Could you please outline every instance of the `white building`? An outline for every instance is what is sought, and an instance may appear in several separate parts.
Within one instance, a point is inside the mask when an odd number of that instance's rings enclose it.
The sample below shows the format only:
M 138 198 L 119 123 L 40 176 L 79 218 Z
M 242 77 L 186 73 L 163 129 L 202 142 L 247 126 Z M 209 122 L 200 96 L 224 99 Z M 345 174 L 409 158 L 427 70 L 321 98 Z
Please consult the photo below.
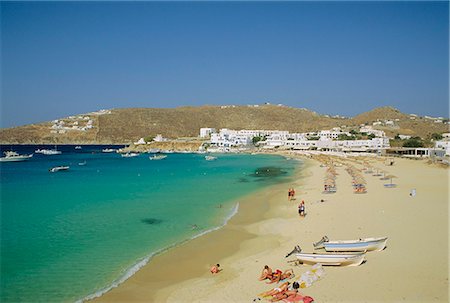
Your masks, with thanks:
M 446 156 L 450 156 L 450 141 L 435 141 L 435 148 L 437 149 L 441 149 L 445 150 L 445 154 Z
M 153 141 L 158 142 L 163 142 L 169 140 L 165 138 L 160 134 L 157 134 L 153 139 Z
M 143 139 L 145 138 L 140 138 L 136 143 L 135 141 L 134 145 L 139 145 L 146 144 L 145 140 Z
M 374 129 L 370 126 L 363 126 L 365 127 L 361 127 L 359 131 L 361 133 L 373 134 L 374 135 L 377 137 L 385 137 L 385 132 L 380 130 Z
M 201 138 L 205 138 L 210 137 L 211 134 L 216 132 L 216 129 L 214 128 L 200 128 L 200 136 Z

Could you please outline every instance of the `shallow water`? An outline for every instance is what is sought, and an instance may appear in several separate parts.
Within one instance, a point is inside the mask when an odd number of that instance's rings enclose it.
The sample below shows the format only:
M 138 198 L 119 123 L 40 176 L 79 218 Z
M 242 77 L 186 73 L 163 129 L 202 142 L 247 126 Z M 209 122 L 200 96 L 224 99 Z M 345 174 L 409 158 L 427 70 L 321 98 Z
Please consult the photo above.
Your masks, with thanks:
M 146 262 L 152 254 L 222 226 L 237 209 L 238 198 L 273 183 L 284 182 L 292 175 L 296 163 L 279 156 L 222 154 L 214 161 L 206 161 L 201 154 L 169 154 L 165 160 L 150 161 L 148 153 L 132 158 L 123 158 L 117 154 L 100 153 L 102 146 L 85 146 L 80 150 L 75 150 L 73 146 L 57 146 L 64 154 L 51 156 L 36 154 L 30 161 L 14 163 L 1 163 L 1 288 L 0 301 L 5 302 L 28 301 L 38 302 L 61 301 L 73 301 L 83 298 L 125 278 Z M 18 153 L 33 152 L 37 146 L 12 146 Z M 70 165 L 70 170 L 51 173 L 47 169 L 60 165 Z

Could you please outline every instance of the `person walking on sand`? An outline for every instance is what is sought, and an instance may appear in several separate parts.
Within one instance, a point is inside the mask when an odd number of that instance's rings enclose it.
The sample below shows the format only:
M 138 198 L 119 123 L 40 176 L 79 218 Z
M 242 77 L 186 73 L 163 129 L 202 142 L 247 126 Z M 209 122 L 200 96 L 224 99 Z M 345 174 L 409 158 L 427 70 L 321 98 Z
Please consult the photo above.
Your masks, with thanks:
M 292 194 L 292 190 L 290 187 L 288 190 L 288 201 L 291 201 Z
M 299 204 L 298 208 L 299 216 L 303 216 L 304 218 L 305 214 L 305 209 L 304 200 L 301 200 L 303 201 Z
M 220 264 L 215 264 L 217 265 L 212 266 L 210 270 L 210 271 L 212 274 L 216 274 L 220 272 L 220 268 L 219 270 Z
M 291 200 L 295 200 L 295 192 L 294 188 L 292 188 L 291 195 Z

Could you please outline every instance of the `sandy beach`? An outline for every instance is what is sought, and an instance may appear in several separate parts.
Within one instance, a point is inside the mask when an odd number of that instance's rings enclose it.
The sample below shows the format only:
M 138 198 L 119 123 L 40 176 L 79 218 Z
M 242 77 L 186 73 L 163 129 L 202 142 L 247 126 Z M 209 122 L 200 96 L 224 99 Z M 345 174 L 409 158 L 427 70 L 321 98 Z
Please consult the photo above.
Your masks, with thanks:
M 301 293 L 312 297 L 318 302 L 448 302 L 449 275 L 448 230 L 448 192 L 449 170 L 431 165 L 422 160 L 396 159 L 394 166 L 386 166 L 384 158 L 340 158 L 334 160 L 337 177 L 336 182 L 337 192 L 333 194 L 322 194 L 326 169 L 319 161 L 312 159 L 303 159 L 304 163 L 291 183 L 272 186 L 240 200 L 240 210 L 224 228 L 196 239 L 153 258 L 150 263 L 121 285 L 93 301 L 111 302 L 252 302 L 258 294 L 277 286 L 257 280 L 265 264 L 283 270 L 292 268 L 296 276 L 293 282 L 303 273 L 311 269 L 310 265 L 294 265 L 284 257 L 296 245 L 300 245 L 304 252 L 313 252 L 312 244 L 326 235 L 331 239 L 342 240 L 385 236 L 389 237 L 385 251 L 366 253 L 366 262 L 356 267 L 324 267 L 326 276 L 309 287 L 301 289 Z M 368 163 L 374 169 L 382 169 L 395 176 L 391 181 L 398 186 L 386 189 L 383 184 L 391 182 L 374 175 L 361 173 L 366 182 L 367 194 L 353 194 L 352 177 L 344 170 L 348 163 L 362 170 Z M 307 216 L 303 218 L 298 216 L 297 207 L 301 200 L 305 200 Z M 214 276 L 209 273 L 209 267 L 216 262 L 221 264 L 222 272 Z M 296 189 L 296 201 L 287 201 L 287 190 L 290 186 Z M 416 197 L 409 196 L 411 189 L 416 189 Z

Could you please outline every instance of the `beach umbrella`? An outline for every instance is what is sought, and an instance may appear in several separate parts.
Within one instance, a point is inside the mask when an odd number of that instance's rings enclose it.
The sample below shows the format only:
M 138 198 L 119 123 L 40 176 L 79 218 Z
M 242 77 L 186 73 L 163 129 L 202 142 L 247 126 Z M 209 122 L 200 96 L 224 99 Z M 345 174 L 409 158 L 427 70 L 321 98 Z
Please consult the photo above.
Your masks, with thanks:
M 392 185 L 392 179 L 394 178 L 398 178 L 396 176 L 392 175 L 388 175 L 386 176 L 385 177 L 385 178 L 390 179 L 390 185 Z

